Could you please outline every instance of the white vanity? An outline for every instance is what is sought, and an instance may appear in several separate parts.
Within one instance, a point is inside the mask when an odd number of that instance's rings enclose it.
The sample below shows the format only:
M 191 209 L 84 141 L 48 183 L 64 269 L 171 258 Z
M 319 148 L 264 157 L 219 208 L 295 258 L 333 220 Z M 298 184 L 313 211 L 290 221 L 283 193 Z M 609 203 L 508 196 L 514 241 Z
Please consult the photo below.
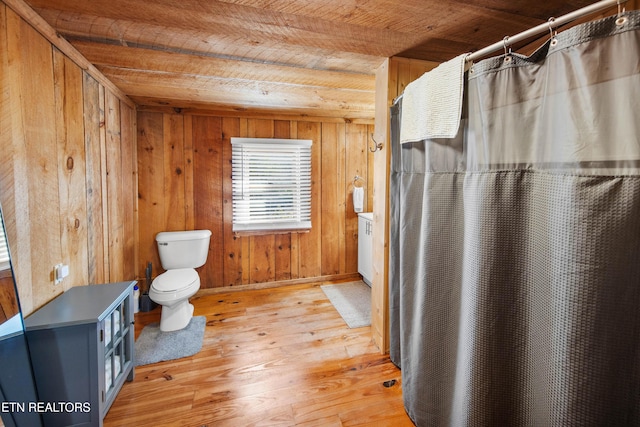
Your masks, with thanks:
M 369 212 L 370 213 L 358 213 L 358 273 L 362 275 L 364 282 L 371 286 L 373 277 L 373 263 L 372 248 L 373 244 L 372 235 L 372 229 L 373 213 Z

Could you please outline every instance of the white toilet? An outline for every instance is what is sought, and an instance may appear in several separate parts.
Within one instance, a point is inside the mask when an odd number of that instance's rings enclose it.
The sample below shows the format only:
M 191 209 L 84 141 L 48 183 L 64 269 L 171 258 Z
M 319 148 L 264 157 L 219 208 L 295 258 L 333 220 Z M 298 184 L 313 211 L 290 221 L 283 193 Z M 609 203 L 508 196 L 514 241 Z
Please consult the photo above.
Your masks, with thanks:
M 210 230 L 195 230 L 193 231 L 161 232 L 156 235 L 156 240 L 162 266 L 166 271 L 155 278 L 152 283 L 149 292 L 150 299 L 162 306 L 160 325 L 160 330 L 164 332 L 180 330 L 186 327 L 192 318 L 194 307 L 188 300 L 200 289 L 200 278 L 195 269 L 205 264 L 207 258 L 211 232 Z

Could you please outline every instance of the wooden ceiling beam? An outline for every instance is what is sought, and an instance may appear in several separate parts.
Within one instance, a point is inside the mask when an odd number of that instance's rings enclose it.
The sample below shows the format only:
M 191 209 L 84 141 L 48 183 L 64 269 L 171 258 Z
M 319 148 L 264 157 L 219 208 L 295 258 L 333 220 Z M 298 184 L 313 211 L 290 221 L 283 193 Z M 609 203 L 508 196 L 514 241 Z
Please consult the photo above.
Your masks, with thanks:
M 375 91 L 375 76 L 372 72 L 368 74 L 361 74 L 318 70 L 225 59 L 213 57 L 137 48 L 126 47 L 82 41 L 73 41 L 76 48 L 90 61 L 98 67 L 112 67 L 156 71 L 223 78 L 288 84 L 351 90 Z
M 210 40 L 231 42 L 243 46 L 266 46 L 270 45 L 320 49 L 386 57 L 390 53 L 401 50 L 408 40 L 420 41 L 420 34 L 414 29 L 395 31 L 390 29 L 346 24 L 304 16 L 282 14 L 256 8 L 228 9 L 223 7 L 215 11 L 208 8 L 202 11 L 185 9 L 181 2 L 174 2 L 161 8 L 156 5 L 152 10 L 147 1 L 139 0 L 122 2 L 113 0 L 101 11 L 84 6 L 95 2 L 86 2 L 58 5 L 36 0 L 31 2 L 39 13 L 64 33 L 75 32 L 93 36 L 107 36 L 111 38 L 137 41 L 136 37 L 153 38 L 156 44 L 162 45 L 177 34 L 186 33 L 197 36 L 195 41 L 204 45 Z M 66 7 L 72 7 L 73 12 L 65 12 Z M 127 15 L 123 15 L 122 10 L 127 10 Z M 216 5 L 221 2 L 209 2 Z
M 243 117 L 247 118 L 292 121 L 307 121 L 331 123 L 348 123 L 373 125 L 375 120 L 366 113 L 355 112 L 352 116 L 347 111 L 339 115 L 334 111 L 316 109 L 312 111 L 304 111 L 293 109 L 272 109 L 261 107 L 242 107 L 223 105 L 212 105 L 207 103 L 189 102 L 183 102 L 181 107 L 172 107 L 167 105 L 173 100 L 165 100 L 158 98 L 136 97 L 135 99 L 138 104 L 137 111 L 161 112 L 168 114 L 189 114 L 205 116 L 228 117 Z
M 117 20 L 105 17 L 87 16 L 75 13 L 71 14 L 45 9 L 37 10 L 48 22 L 53 22 L 58 32 L 73 43 L 77 41 L 92 41 L 98 43 L 163 50 L 231 59 L 244 60 L 274 65 L 294 66 L 313 69 L 340 71 L 370 74 L 384 59 L 379 56 L 333 50 L 327 45 L 319 46 L 293 46 L 283 41 L 275 41 L 264 38 L 246 28 L 234 35 L 222 26 L 213 26 L 210 31 L 200 31 L 191 27 L 187 28 L 167 27 L 155 24 Z
M 101 71 L 136 102 L 144 98 L 166 99 L 170 106 L 180 108 L 190 101 L 215 106 L 228 106 L 240 108 L 253 108 L 262 107 L 271 109 L 296 110 L 310 114 L 316 114 L 315 111 L 334 111 L 334 115 L 349 117 L 374 117 L 374 91 L 350 90 L 303 86 L 280 83 L 251 81 L 240 79 L 226 79 L 208 76 L 197 76 L 166 72 L 134 70 L 111 67 L 101 67 Z

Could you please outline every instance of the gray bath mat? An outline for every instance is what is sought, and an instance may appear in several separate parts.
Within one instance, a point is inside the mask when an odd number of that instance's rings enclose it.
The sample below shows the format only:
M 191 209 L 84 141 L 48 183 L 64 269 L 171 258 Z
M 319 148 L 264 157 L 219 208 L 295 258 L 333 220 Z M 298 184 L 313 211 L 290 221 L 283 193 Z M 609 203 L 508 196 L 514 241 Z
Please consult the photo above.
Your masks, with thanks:
M 192 318 L 189 324 L 186 328 L 177 331 L 165 332 L 160 331 L 159 327 L 159 323 L 152 323 L 144 327 L 141 333 L 135 343 L 135 366 L 139 366 L 164 361 L 177 359 L 194 355 L 200 351 L 202 346 L 206 321 L 206 316 L 197 316 Z
M 349 328 L 356 328 L 371 325 L 371 288 L 362 281 L 353 282 L 331 285 L 322 285 L 321 288 L 329 299 L 338 312 L 345 321 Z

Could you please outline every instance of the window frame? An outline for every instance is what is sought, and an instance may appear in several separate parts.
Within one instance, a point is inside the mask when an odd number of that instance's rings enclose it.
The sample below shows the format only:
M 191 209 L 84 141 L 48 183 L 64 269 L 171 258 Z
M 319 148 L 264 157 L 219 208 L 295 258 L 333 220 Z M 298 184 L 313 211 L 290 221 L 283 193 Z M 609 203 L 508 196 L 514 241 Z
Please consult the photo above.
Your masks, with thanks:
M 311 229 L 312 179 L 311 173 L 313 140 L 303 139 L 251 138 L 231 137 L 232 149 L 232 231 L 237 234 L 267 234 L 307 232 Z M 269 170 L 279 165 L 283 168 L 275 169 L 271 175 Z

